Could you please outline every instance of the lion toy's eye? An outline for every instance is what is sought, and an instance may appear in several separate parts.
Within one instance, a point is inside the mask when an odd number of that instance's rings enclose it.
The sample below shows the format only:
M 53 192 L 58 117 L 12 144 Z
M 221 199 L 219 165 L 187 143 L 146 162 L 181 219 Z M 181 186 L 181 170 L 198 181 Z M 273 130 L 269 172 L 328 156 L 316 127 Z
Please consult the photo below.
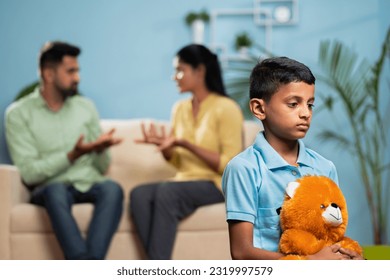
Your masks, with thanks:
M 322 203 L 320 206 L 321 209 L 325 209 L 325 207 Z

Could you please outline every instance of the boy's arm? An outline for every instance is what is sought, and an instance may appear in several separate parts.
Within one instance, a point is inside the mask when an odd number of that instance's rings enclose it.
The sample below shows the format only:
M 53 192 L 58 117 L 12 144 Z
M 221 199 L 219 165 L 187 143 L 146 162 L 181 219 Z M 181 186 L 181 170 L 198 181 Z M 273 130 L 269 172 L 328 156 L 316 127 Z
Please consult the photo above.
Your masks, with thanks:
M 229 221 L 229 234 L 231 255 L 233 260 L 276 260 L 284 256 L 284 255 L 278 252 L 267 251 L 253 246 L 253 224 L 249 222 L 239 221 Z M 352 251 L 347 251 L 338 244 L 336 244 L 325 247 L 315 254 L 307 256 L 307 259 L 312 260 L 338 260 L 363 259 L 363 257 Z
M 284 255 L 278 252 L 273 252 L 254 247 L 253 244 L 253 224 L 249 222 L 239 221 L 229 221 L 228 227 L 229 227 L 230 248 L 232 259 L 237 260 L 275 260 L 280 258 Z
M 275 252 L 268 251 L 254 247 L 253 237 L 254 225 L 257 216 L 258 202 L 258 197 L 257 190 L 255 186 L 259 185 L 259 177 L 258 168 L 240 157 L 236 157 L 226 166 L 222 179 L 222 184 L 225 197 L 225 202 L 227 214 L 227 218 L 229 231 L 230 249 L 232 259 L 277 259 L 283 256 L 282 254 Z
M 284 256 L 282 253 L 269 251 L 254 247 L 253 244 L 253 224 L 248 222 L 238 221 L 229 221 L 230 252 L 233 260 L 277 260 Z M 320 251 L 312 255 L 306 256 L 310 260 L 363 260 L 364 258 L 356 252 L 342 248 L 339 244 L 335 244 L 322 248 Z

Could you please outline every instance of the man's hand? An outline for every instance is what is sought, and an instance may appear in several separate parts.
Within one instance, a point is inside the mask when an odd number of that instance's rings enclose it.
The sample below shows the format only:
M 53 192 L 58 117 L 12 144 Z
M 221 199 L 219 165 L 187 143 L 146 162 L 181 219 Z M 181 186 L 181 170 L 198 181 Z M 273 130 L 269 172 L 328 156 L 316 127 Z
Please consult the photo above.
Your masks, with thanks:
M 101 135 L 99 137 L 96 141 L 88 143 L 84 143 L 84 136 L 82 135 L 80 136 L 73 149 L 73 150 L 68 153 L 68 158 L 72 163 L 80 157 L 85 154 L 94 152 L 101 153 L 107 148 L 111 146 L 116 145 L 122 142 L 122 139 L 118 138 L 115 138 L 113 135 L 115 131 L 114 127 L 113 129 L 112 129 L 108 132 L 104 133 Z
M 107 148 L 111 146 L 116 145 L 122 142 L 123 139 L 119 138 L 115 138 L 113 135 L 115 131 L 115 128 L 114 128 L 109 131 L 105 133 L 102 134 L 96 141 L 92 143 L 94 147 L 93 150 L 98 153 L 102 152 L 103 151 Z

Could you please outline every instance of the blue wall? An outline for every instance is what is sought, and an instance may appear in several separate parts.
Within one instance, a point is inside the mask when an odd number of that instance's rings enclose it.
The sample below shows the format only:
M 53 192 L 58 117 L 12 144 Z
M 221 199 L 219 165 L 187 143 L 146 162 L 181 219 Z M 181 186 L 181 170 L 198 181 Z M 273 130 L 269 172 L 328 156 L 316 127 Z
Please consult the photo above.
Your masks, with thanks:
M 205 8 L 209 11 L 228 8 L 251 8 L 254 1 L 232 0 L 189 0 L 185 1 L 169 0 L 162 1 L 154 0 L 131 1 L 121 0 L 106 1 L 102 0 L 87 1 L 67 0 L 0 0 L 0 123 L 3 124 L 5 108 L 10 104 L 18 91 L 26 85 L 37 79 L 37 54 L 42 44 L 47 40 L 60 39 L 81 46 L 83 51 L 80 60 L 82 81 L 80 87 L 81 92 L 95 101 L 102 118 L 156 118 L 169 119 L 171 106 L 180 97 L 171 79 L 172 71 L 172 59 L 176 51 L 182 46 L 191 42 L 190 30 L 184 23 L 184 17 L 190 11 Z M 294 26 L 273 28 L 272 50 L 275 54 L 288 56 L 301 61 L 317 71 L 319 41 L 326 39 L 339 39 L 352 47 L 371 62 L 377 58 L 387 29 L 390 24 L 390 1 L 382 0 L 348 0 L 344 1 L 332 0 L 299 0 L 299 23 Z M 346 154 L 336 150 L 332 145 L 319 145 L 315 136 L 320 128 L 333 123 L 326 114 L 321 113 L 314 118 L 313 127 L 306 140 L 310 146 L 335 162 L 339 172 L 340 184 L 347 198 L 350 214 L 348 235 L 364 244 L 369 244 L 373 241 L 368 212 L 362 187 L 353 164 L 353 159 Z M 253 27 L 253 23 L 242 17 L 234 20 L 234 29 L 248 30 L 260 39 L 261 29 Z M 0 163 L 10 163 L 4 140 L 4 128 L 1 124 L 0 139 Z M 220 28 L 217 35 L 228 39 L 232 32 L 230 28 Z M 317 91 L 325 90 L 318 84 Z M 208 35 L 205 43 L 209 42 Z

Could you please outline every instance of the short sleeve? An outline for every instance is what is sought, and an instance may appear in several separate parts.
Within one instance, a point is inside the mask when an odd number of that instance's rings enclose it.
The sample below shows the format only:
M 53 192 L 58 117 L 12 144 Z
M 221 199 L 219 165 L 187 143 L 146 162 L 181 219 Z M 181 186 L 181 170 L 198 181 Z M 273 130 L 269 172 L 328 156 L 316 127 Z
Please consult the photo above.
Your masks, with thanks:
M 330 178 L 338 185 L 339 185 L 338 174 L 337 175 L 337 170 L 333 162 L 330 162 L 331 166 L 330 172 L 328 176 Z
M 222 189 L 225 197 L 226 215 L 227 220 L 239 220 L 254 223 L 257 215 L 257 195 L 256 186 L 257 176 L 254 168 L 251 168 L 245 160 L 235 157 L 227 165 L 222 177 Z

